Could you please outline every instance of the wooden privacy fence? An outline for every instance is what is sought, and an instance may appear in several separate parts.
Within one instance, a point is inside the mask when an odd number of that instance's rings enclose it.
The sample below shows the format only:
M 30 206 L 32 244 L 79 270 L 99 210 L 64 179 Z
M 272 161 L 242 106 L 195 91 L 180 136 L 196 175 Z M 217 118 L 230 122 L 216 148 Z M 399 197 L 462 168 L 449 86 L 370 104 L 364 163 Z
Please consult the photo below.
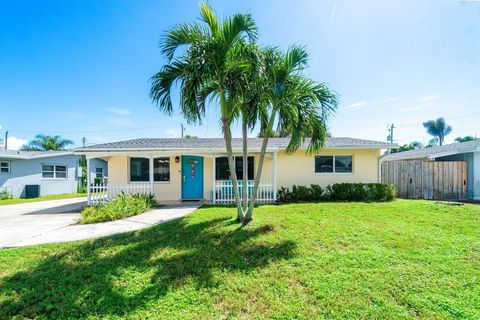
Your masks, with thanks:
M 398 198 L 452 200 L 467 199 L 467 161 L 444 161 L 446 162 L 437 161 L 406 160 L 408 161 L 382 161 L 381 172 L 382 183 L 395 185 L 397 189 L 397 194 Z

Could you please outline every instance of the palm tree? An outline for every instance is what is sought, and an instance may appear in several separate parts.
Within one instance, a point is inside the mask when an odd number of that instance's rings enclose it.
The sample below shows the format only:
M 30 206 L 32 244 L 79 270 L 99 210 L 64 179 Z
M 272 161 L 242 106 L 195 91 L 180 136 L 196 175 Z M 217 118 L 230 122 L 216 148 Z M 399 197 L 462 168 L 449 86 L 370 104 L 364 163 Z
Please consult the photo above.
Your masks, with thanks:
M 201 22 L 180 24 L 167 31 L 162 38 L 160 46 L 162 54 L 167 58 L 168 63 L 156 74 L 151 79 L 150 96 L 160 110 L 168 115 L 173 114 L 173 108 L 170 93 L 173 86 L 179 83 L 180 99 L 180 111 L 189 123 L 200 124 L 205 114 L 206 100 L 211 99 L 219 104 L 221 116 L 221 125 L 227 151 L 228 161 L 236 202 L 239 221 L 243 220 L 244 216 L 241 206 L 232 148 L 232 140 L 231 125 L 240 115 L 238 100 L 238 84 L 247 67 L 241 59 L 237 59 L 237 53 L 236 49 L 241 42 L 252 43 L 257 39 L 257 28 L 253 19 L 249 14 L 236 14 L 220 21 L 211 7 L 204 2 L 200 7 Z M 175 55 L 181 47 L 186 48 L 176 57 Z
M 308 58 L 306 51 L 302 48 L 293 46 L 285 54 L 276 48 L 269 48 L 265 54 L 265 95 L 268 102 L 263 110 L 257 112 L 260 117 L 261 131 L 267 133 L 272 132 L 274 124 L 277 123 L 277 132 L 283 132 L 291 138 L 285 152 L 293 153 L 308 139 L 307 154 L 314 154 L 323 147 L 328 135 L 328 131 L 326 123 L 329 115 L 337 108 L 337 98 L 328 88 L 325 84 L 317 83 L 302 74 L 302 72 L 306 66 Z M 263 166 L 264 159 L 270 134 L 263 134 L 263 141 L 256 173 L 253 190 L 245 220 L 247 224 L 252 218 L 255 201 Z
M 52 136 L 40 134 L 37 134 L 34 139 L 27 144 L 22 146 L 20 150 L 25 151 L 57 151 L 66 150 L 68 146 L 75 144 L 73 141 L 68 139 L 64 139 L 59 135 Z
M 460 143 L 462 142 L 466 142 L 475 140 L 476 138 L 472 136 L 466 136 L 462 137 L 457 137 L 455 140 L 455 141 Z
M 445 120 L 442 116 L 436 120 L 430 120 L 426 122 L 423 123 L 423 125 L 426 129 L 428 134 L 432 135 L 433 137 L 438 139 L 438 143 L 440 146 L 443 144 L 445 136 L 452 132 L 452 127 L 446 124 Z

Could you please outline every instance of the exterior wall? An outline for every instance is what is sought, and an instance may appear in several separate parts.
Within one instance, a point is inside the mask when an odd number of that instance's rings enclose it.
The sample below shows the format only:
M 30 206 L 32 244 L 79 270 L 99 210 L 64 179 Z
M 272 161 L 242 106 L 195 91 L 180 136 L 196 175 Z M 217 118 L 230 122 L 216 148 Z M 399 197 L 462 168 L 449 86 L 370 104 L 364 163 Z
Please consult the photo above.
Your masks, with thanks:
M 379 163 L 380 149 L 328 149 L 320 152 L 316 155 L 352 155 L 353 163 L 353 173 L 315 173 L 315 156 L 307 156 L 304 151 L 298 151 L 292 155 L 288 155 L 284 152 L 279 152 L 277 158 L 277 187 L 291 187 L 294 185 L 301 185 L 308 186 L 311 184 L 318 184 L 324 187 L 331 184 L 338 183 L 353 183 L 357 182 L 368 183 L 374 183 L 378 182 L 379 174 Z
M 170 156 L 170 182 L 154 182 L 154 186 L 156 198 L 158 201 L 181 200 L 181 184 L 182 180 L 181 167 L 181 156 L 179 156 L 180 159 L 178 163 L 175 162 L 175 156 Z
M 341 182 L 378 182 L 378 159 L 380 155 L 380 150 L 376 149 L 368 149 L 348 150 L 341 149 L 337 150 L 324 150 L 317 155 L 353 155 L 353 173 L 349 174 L 331 173 L 333 174 L 317 174 L 314 172 L 315 162 L 315 156 L 307 156 L 304 151 L 299 151 L 292 155 L 288 155 L 283 152 L 277 153 L 277 188 L 283 187 L 290 187 L 294 184 L 299 185 L 303 185 L 318 184 L 324 187 L 330 184 Z M 175 156 L 181 157 L 181 153 L 170 156 L 170 182 L 155 182 L 154 187 L 156 195 L 158 201 L 173 201 L 181 199 L 182 183 L 181 160 L 175 164 Z M 125 156 L 112 156 L 108 160 L 109 183 L 116 184 L 125 184 L 129 183 L 129 157 Z M 204 198 L 210 200 L 213 180 L 213 160 L 212 156 L 204 156 Z M 273 161 L 271 152 L 266 154 L 262 171 L 261 181 L 268 182 L 273 182 Z M 257 153 L 254 157 L 255 175 L 259 157 Z
M 480 169 L 477 170 L 479 171 L 475 177 L 474 153 L 461 153 L 463 154 L 458 154 L 442 157 L 436 158 L 435 161 L 467 161 L 468 178 L 467 189 L 468 195 L 467 195 L 469 199 L 473 199 L 475 197 L 480 197 Z M 480 168 L 480 161 L 477 165 L 477 168 Z M 477 195 L 475 195 L 475 190 L 477 191 Z
M 126 156 L 115 156 L 107 158 L 108 164 L 108 182 L 114 184 L 124 184 L 128 183 L 129 172 L 128 157 Z
M 78 161 L 79 157 L 75 155 L 62 156 L 24 160 L 5 160 L 11 163 L 10 173 L 0 173 L 0 189 L 6 189 L 12 192 L 14 197 L 25 197 L 25 185 L 40 185 L 40 196 L 47 195 L 73 193 L 77 192 L 79 166 Z M 67 165 L 67 179 L 52 179 L 42 178 L 42 164 Z

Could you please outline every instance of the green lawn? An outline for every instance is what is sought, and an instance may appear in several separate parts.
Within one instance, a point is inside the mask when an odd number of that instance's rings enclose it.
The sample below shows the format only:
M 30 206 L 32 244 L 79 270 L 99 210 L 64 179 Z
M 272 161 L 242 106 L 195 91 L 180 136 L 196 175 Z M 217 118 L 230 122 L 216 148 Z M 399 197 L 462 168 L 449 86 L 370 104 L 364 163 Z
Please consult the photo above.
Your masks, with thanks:
M 30 198 L 26 199 L 22 198 L 14 198 L 10 199 L 0 200 L 0 205 L 8 205 L 13 204 L 26 203 L 51 200 L 65 199 L 70 198 L 84 197 L 87 195 L 84 193 L 75 193 L 73 194 L 61 194 L 44 196 L 36 198 Z
M 319 318 L 382 319 L 480 319 L 480 205 L 449 206 L 432 202 L 399 200 L 391 203 L 333 203 L 262 206 L 256 211 L 253 223 L 241 229 L 234 221 L 235 209 L 222 207 L 204 207 L 186 218 L 141 231 L 98 240 L 0 250 L 0 318 L 89 319 L 104 318 L 125 319 L 315 319 Z

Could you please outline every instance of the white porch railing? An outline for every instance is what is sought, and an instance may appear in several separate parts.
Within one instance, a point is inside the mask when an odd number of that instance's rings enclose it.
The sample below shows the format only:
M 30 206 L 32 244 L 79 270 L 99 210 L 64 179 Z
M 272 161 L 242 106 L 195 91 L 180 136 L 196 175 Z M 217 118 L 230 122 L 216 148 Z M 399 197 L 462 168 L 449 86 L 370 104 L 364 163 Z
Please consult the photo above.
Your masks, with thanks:
M 88 198 L 88 204 L 92 204 L 96 205 L 100 204 L 104 204 L 108 201 L 121 194 L 142 194 L 147 195 L 152 193 L 152 185 L 148 182 L 146 183 L 141 183 L 119 184 L 99 184 L 90 186 L 90 192 Z
M 215 181 L 215 189 L 212 198 L 213 202 L 223 204 L 231 203 L 235 202 L 235 198 L 233 186 L 232 181 L 227 180 L 225 181 Z M 274 187 L 272 182 L 260 182 L 257 192 L 256 199 L 256 203 L 266 203 L 273 202 L 276 200 Z M 249 179 L 248 184 L 248 199 L 250 199 L 252 195 L 253 191 L 254 181 Z M 244 189 L 243 186 L 243 181 L 239 180 L 238 185 L 241 199 L 243 196 Z

